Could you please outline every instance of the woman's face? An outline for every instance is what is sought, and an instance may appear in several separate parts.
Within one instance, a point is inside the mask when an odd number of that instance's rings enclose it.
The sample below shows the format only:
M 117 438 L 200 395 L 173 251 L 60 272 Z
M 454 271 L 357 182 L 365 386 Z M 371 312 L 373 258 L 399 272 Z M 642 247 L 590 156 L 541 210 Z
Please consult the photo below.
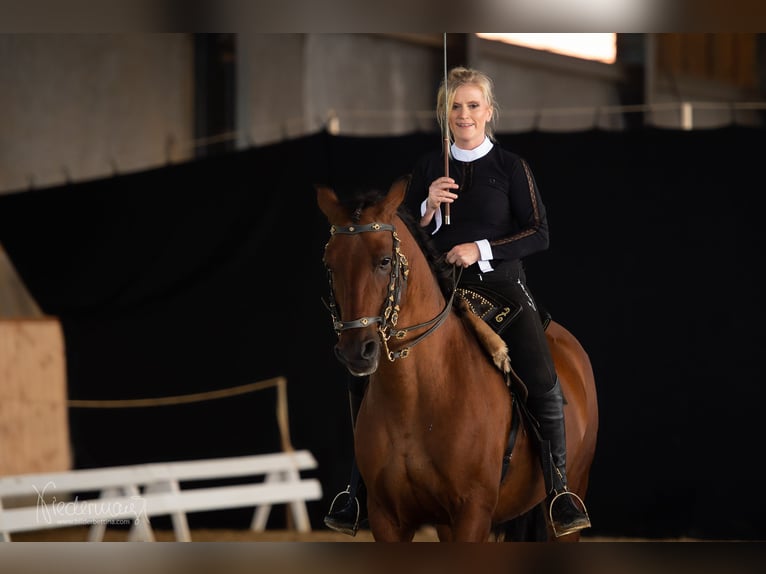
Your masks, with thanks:
M 458 87 L 455 92 L 455 98 L 449 116 L 449 126 L 457 146 L 463 149 L 473 149 L 482 143 L 485 137 L 485 125 L 492 117 L 492 110 L 479 87 L 472 84 L 466 84 Z

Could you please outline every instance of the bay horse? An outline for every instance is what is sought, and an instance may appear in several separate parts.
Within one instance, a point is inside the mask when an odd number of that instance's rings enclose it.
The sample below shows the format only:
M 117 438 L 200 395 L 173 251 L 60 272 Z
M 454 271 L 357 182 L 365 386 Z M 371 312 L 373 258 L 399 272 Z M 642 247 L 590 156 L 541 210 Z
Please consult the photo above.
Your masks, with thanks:
M 377 541 L 411 541 L 422 526 L 433 525 L 440 541 L 492 541 L 508 522 L 546 507 L 544 480 L 534 439 L 526 422 L 517 433 L 510 433 L 517 414 L 506 376 L 491 358 L 469 313 L 461 312 L 443 287 L 422 243 L 406 221 L 402 205 L 410 178 L 395 180 L 385 195 L 367 203 L 346 205 L 330 186 L 316 186 L 318 204 L 331 226 L 323 258 L 329 276 L 333 325 L 338 337 L 334 350 L 337 358 L 353 376 L 369 376 L 369 383 L 356 420 L 354 438 L 356 462 L 367 489 L 367 509 L 372 537 Z M 590 359 L 576 338 L 558 322 L 551 321 L 546 331 L 566 403 L 565 410 L 569 490 L 584 500 L 596 443 L 598 420 L 596 389 Z M 548 525 L 545 540 L 579 541 L 579 531 L 556 539 Z M 509 461 L 510 436 L 515 435 Z

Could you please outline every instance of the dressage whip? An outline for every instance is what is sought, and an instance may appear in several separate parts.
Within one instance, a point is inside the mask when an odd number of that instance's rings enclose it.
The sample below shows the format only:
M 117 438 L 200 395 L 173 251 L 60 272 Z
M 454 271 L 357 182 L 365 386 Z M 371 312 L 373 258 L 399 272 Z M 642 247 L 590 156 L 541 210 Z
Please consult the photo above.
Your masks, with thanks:
M 444 145 L 444 169 L 445 177 L 449 177 L 449 166 L 450 144 L 448 119 L 449 115 L 448 106 L 447 77 L 448 79 L 447 64 L 447 33 L 443 33 L 443 46 L 444 68 L 444 123 L 443 127 Z M 450 225 L 450 203 L 445 203 L 445 212 L 444 217 L 445 221 L 445 225 Z

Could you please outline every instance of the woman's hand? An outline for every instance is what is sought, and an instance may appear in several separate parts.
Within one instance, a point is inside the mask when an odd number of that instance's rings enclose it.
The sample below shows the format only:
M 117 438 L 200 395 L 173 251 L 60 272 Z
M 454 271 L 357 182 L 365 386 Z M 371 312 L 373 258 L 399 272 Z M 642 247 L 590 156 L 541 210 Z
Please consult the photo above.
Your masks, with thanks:
M 427 206 L 427 211 L 436 211 L 442 203 L 452 203 L 458 197 L 456 193 L 449 190 L 454 189 L 458 189 L 459 187 L 452 178 L 445 176 L 433 181 L 429 187 Z
M 458 266 L 467 267 L 478 261 L 480 257 L 480 253 L 479 246 L 475 243 L 467 243 L 455 245 L 446 255 L 446 261 L 451 264 Z

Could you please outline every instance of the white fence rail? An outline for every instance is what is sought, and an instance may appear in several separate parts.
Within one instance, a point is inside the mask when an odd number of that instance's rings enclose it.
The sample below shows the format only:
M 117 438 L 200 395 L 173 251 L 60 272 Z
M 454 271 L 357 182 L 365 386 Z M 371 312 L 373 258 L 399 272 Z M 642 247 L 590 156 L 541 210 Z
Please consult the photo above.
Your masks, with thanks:
M 261 455 L 73 470 L 67 472 L 30 474 L 0 477 L 0 540 L 9 541 L 14 532 L 32 531 L 76 525 L 90 525 L 89 541 L 101 541 L 109 523 L 130 521 L 131 525 L 129 536 L 131 540 L 154 541 L 150 517 L 162 515 L 171 516 L 176 539 L 180 541 L 192 541 L 186 513 L 255 506 L 251 527 L 254 531 L 264 531 L 273 504 L 287 504 L 296 529 L 301 532 L 311 531 L 306 502 L 322 498 L 321 485 L 317 479 L 301 478 L 300 471 L 316 469 L 317 463 L 310 451 L 301 450 Z M 237 484 L 199 486 L 199 482 L 236 479 L 243 481 Z M 98 497 L 79 500 L 79 493 L 98 492 Z M 196 486 L 189 488 L 186 483 L 193 481 Z

